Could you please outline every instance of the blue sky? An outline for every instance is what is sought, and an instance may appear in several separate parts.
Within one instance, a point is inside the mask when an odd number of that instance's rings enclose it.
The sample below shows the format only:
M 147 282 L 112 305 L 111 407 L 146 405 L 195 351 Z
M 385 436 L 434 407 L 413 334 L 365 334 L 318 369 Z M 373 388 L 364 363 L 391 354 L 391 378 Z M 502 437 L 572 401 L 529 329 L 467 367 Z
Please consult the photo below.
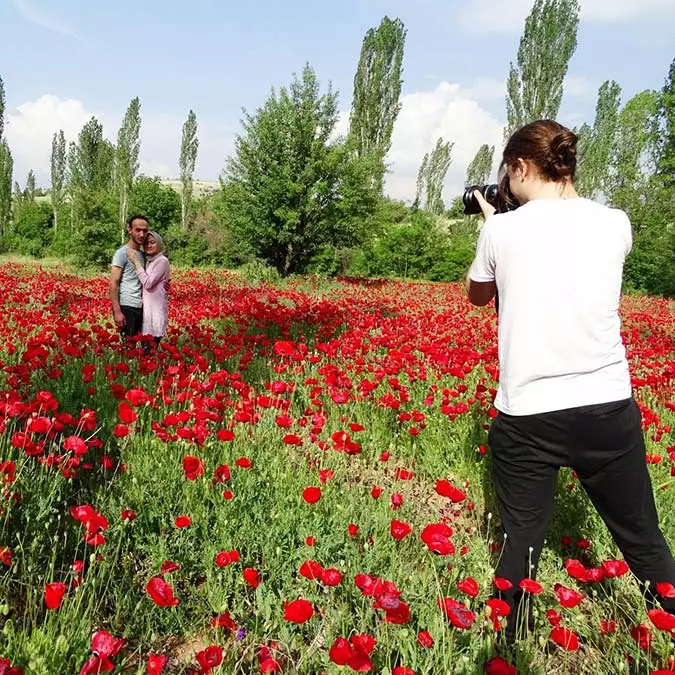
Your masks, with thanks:
M 504 83 L 532 0 L 344 0 L 340 2 L 251 0 L 247 3 L 211 0 L 117 0 L 108 3 L 79 0 L 0 0 L 0 75 L 4 78 L 7 101 L 6 134 L 15 157 L 16 177 L 22 185 L 29 167 L 35 170 L 40 184 L 48 185 L 51 135 L 61 127 L 70 141 L 93 113 L 103 121 L 105 134 L 113 140 L 129 100 L 138 94 L 143 104 L 141 171 L 166 177 L 175 177 L 181 126 L 190 107 L 197 113 L 200 141 L 196 178 L 216 180 L 240 128 L 241 107 L 252 110 L 262 103 L 272 87 L 283 85 L 309 61 L 325 86 L 330 80 L 340 93 L 342 128 L 346 128 L 355 70 L 364 33 L 385 15 L 401 18 L 407 28 L 402 109 L 395 128 L 387 187 L 392 196 L 412 200 L 416 171 L 422 156 L 440 135 L 456 144 L 444 195 L 447 201 L 461 189 L 467 165 L 482 142 L 499 143 L 505 118 Z M 624 99 L 645 88 L 661 88 L 675 49 L 675 0 L 583 0 L 578 48 L 569 69 L 565 96 L 559 119 L 570 126 L 593 119 L 597 89 L 604 79 L 616 79 L 622 87 Z

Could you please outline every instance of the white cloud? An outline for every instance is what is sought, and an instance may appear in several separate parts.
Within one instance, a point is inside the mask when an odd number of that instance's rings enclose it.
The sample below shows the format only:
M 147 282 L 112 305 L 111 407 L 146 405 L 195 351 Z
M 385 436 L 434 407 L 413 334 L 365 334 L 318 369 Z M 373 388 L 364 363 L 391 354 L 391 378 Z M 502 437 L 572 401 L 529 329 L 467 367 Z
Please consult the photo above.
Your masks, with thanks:
M 510 33 L 523 31 L 524 22 L 534 3 L 534 0 L 483 0 L 479 3 L 471 2 L 458 3 L 460 8 L 457 14 L 461 24 L 472 32 L 479 34 Z M 581 9 L 580 16 L 582 21 L 598 23 L 619 22 L 627 21 L 647 14 L 652 15 L 675 14 L 675 2 L 670 0 L 601 0 L 580 0 Z
M 394 127 L 392 146 L 387 158 L 390 171 L 387 178 L 386 189 L 390 196 L 406 200 L 414 200 L 417 172 L 424 153 L 431 150 L 440 135 L 446 141 L 453 142 L 452 161 L 445 183 L 444 198 L 446 203 L 462 192 L 467 168 L 480 146 L 485 143 L 496 146 L 495 154 L 500 152 L 502 145 L 503 125 L 471 96 L 472 87 L 464 88 L 457 84 L 441 82 L 434 90 L 407 94 L 401 97 L 402 107 Z M 503 86 L 495 82 L 494 89 L 498 90 Z M 492 96 L 496 95 L 491 87 Z
M 10 109 L 6 121 L 5 132 L 14 160 L 14 178 L 22 184 L 29 170 L 33 168 L 39 185 L 45 186 L 50 184 L 50 155 L 53 134 L 62 128 L 67 141 L 74 141 L 85 123 L 95 115 L 103 125 L 105 136 L 114 142 L 124 111 L 119 111 L 115 114 L 97 112 L 88 109 L 82 101 L 71 99 L 62 99 L 56 95 L 46 94 L 35 100 L 23 103 L 14 110 Z M 149 175 L 158 175 L 164 178 L 175 178 L 178 174 L 178 159 L 183 118 L 169 115 L 142 115 L 140 165 L 140 172 Z M 216 179 L 224 166 L 225 160 L 232 148 L 232 133 L 226 129 L 215 129 L 210 124 L 200 124 L 198 112 L 198 133 L 200 144 L 194 179 Z
M 37 6 L 30 0 L 11 0 L 11 3 L 15 8 L 27 21 L 43 28 L 47 30 L 64 36 L 80 40 L 81 38 L 69 24 L 59 17 Z
M 87 110 L 81 101 L 73 99 L 62 99 L 55 95 L 45 94 L 36 100 L 23 103 L 14 110 L 10 109 L 6 119 L 5 132 L 14 160 L 14 176 L 22 185 L 29 169 L 34 169 L 39 184 L 44 185 L 49 182 L 51 145 L 53 134 L 63 128 L 67 141 L 75 140 L 82 126 L 86 123 L 93 113 Z

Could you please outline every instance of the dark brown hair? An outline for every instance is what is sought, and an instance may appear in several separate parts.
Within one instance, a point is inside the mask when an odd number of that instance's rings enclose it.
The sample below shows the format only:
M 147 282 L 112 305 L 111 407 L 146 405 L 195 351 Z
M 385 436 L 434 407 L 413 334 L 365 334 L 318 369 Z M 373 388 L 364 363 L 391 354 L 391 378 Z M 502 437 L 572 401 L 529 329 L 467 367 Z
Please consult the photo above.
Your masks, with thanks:
M 577 136 L 571 131 L 557 122 L 550 120 L 538 120 L 522 127 L 511 136 L 503 152 L 503 165 L 513 165 L 518 158 L 532 162 L 544 180 L 557 182 L 567 180 L 574 180 L 577 161 Z

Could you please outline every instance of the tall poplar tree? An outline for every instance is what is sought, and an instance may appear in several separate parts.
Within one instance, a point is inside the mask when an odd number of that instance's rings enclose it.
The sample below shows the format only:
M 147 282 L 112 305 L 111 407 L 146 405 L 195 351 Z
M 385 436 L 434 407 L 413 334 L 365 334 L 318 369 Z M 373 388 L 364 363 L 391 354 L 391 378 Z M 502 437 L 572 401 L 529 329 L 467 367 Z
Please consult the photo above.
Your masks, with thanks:
M 26 181 L 26 185 L 23 192 L 24 199 L 25 203 L 31 204 L 35 202 L 36 183 L 34 171 L 31 168 L 28 173 Z
M 607 196 L 612 204 L 624 209 L 630 214 L 642 204 L 644 193 L 648 184 L 654 156 L 654 148 L 657 141 L 655 121 L 659 104 L 659 95 L 656 91 L 645 90 L 632 97 L 624 106 L 618 114 L 616 139 L 611 159 L 611 164 L 607 181 Z
M 374 164 L 376 174 L 372 178 L 381 192 L 385 170 L 384 159 L 390 148 L 394 123 L 400 110 L 400 95 L 402 83 L 402 65 L 406 33 L 403 23 L 398 19 L 393 20 L 385 16 L 377 29 L 370 28 L 364 37 L 358 66 L 354 79 L 353 103 L 350 119 L 350 135 L 359 158 L 373 153 L 379 161 Z
M 472 185 L 485 185 L 491 173 L 495 147 L 487 144 L 483 144 L 476 153 L 476 155 L 468 167 L 466 181 L 467 186 Z
M 119 221 L 123 232 L 127 218 L 133 182 L 139 167 L 140 135 L 141 120 L 140 113 L 141 102 L 136 96 L 129 105 L 118 133 L 115 157 L 115 185 L 119 200 Z
M 563 93 L 563 84 L 570 60 L 576 49 L 579 18 L 579 5 L 577 0 L 535 0 L 535 4 L 526 20 L 517 55 L 516 66 L 511 62 L 507 85 L 507 124 L 505 130 L 506 139 L 521 126 L 539 119 L 555 119 L 559 111 Z
M 181 184 L 181 222 L 183 230 L 187 231 L 191 210 L 193 191 L 193 177 L 198 149 L 199 143 L 197 136 L 197 124 L 195 112 L 190 109 L 187 119 L 182 128 L 182 138 L 179 161 Z
M 586 126 L 579 134 L 581 145 L 579 156 L 579 166 L 576 184 L 577 189 L 581 195 L 593 199 L 597 197 L 599 193 L 606 193 L 610 159 L 615 143 L 621 92 L 621 87 L 614 81 L 605 81 L 599 89 L 594 122 L 592 129 Z
M 52 142 L 51 161 L 51 201 L 54 218 L 54 231 L 58 232 L 58 216 L 64 202 L 67 164 L 66 143 L 63 129 L 54 134 Z
M 443 137 L 439 137 L 432 151 L 424 155 L 417 180 L 418 192 L 416 199 L 417 204 L 421 203 L 423 191 L 425 195 L 424 210 L 437 215 L 442 214 L 444 209 L 442 197 L 443 184 L 451 162 L 451 152 L 454 144 L 449 142 L 443 142 Z
M 3 137 L 4 127 L 5 94 L 3 80 L 0 76 L 0 236 L 5 235 L 8 231 L 11 214 L 13 161 L 9 147 Z

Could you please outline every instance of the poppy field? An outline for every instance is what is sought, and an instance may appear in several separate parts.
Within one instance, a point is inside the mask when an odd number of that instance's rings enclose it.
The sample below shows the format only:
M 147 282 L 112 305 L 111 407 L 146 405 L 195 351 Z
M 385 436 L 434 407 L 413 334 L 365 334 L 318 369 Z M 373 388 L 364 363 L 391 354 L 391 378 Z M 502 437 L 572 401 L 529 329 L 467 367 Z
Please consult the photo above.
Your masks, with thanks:
M 675 617 L 657 609 L 648 611 L 638 587 L 571 471 L 562 471 L 538 578 L 521 582 L 535 611 L 536 630 L 507 650 L 502 630 L 508 606 L 492 595 L 505 582 L 494 575 L 502 539 L 491 484 L 487 439 L 498 375 L 495 312 L 470 306 L 460 285 L 302 278 L 275 284 L 248 282 L 229 272 L 176 272 L 171 282 L 169 335 L 156 354 L 146 355 L 140 343 L 124 349 L 112 323 L 106 276 L 83 277 L 58 268 L 5 264 L 0 273 L 0 674 L 123 673 L 384 673 L 388 674 L 675 673 Z M 671 301 L 635 296 L 622 299 L 623 327 L 662 527 L 671 546 L 675 544 L 675 308 Z

